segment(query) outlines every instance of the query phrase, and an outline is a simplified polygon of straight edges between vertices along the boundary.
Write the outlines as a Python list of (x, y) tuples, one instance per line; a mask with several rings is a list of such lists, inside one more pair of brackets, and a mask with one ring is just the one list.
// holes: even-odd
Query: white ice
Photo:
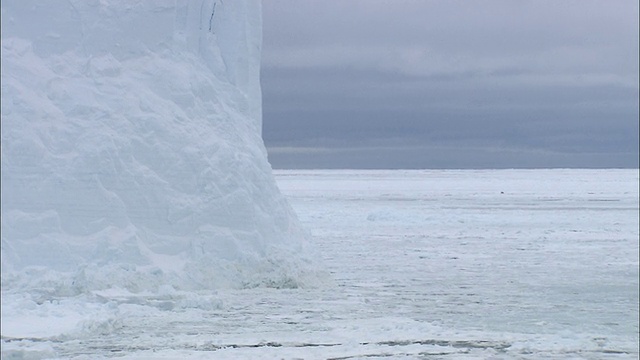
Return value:
[[(386, 358), (421, 359), (634, 359), (638, 357), (638, 170), (489, 170), (485, 171), (277, 171), (278, 182), (304, 224), (313, 234), (313, 241), (335, 283), (317, 288), (287, 289), (255, 289), (180, 292), (167, 288), (156, 294), (133, 294), (123, 290), (98, 291), (84, 296), (39, 301), (38, 294), (16, 295), (3, 293), (2, 327), (4, 353), (75, 359), (111, 358), (140, 359)], [(58, 334), (43, 327), (61, 322)]]
[(261, 102), (259, 76), (261, 41), (261, 5), (259, 0), (144, 1), (140, 0), (65, 1), (11, 0), (2, 2), (2, 288), (33, 289), (55, 296), (83, 294), (87, 291), (120, 287), (132, 292), (156, 291), (165, 284), (177, 290), (256, 286), (295, 287), (309, 281), (304, 232), (275, 184), (261, 137)]

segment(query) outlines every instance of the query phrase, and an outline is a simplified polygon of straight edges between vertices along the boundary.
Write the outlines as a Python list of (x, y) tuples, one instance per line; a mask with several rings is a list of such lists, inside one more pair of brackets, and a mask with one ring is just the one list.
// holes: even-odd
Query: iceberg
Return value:
[(261, 50), (261, 4), (259, 0), (209, 0), (187, 1), (103, 0), (61, 1), (15, 0), (2, 2), (1, 137), (2, 287), (6, 288), (39, 288), (61, 295), (117, 287), (136, 292), (155, 291), (168, 285), (180, 290), (254, 287), (252, 286), (296, 287), (310, 281), (311, 263), (305, 232), (275, 183), (261, 136), (260, 54)]

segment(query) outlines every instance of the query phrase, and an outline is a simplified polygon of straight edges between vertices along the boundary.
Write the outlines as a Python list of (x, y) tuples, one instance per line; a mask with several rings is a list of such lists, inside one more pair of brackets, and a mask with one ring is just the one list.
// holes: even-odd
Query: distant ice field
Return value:
[[(3, 294), (2, 348), (3, 356), (84, 359), (119, 357), (129, 359), (266, 359), (270, 358), (341, 359), (637, 359), (639, 355), (639, 170), (494, 170), (429, 171), (275, 170), (277, 182), (309, 233), (320, 258), (333, 280), (332, 284), (314, 289), (252, 289), (189, 293), (167, 290), (158, 294), (134, 294), (118, 289), (38, 304), (37, 294)], [(13, 313), (4, 313), (7, 304)]]

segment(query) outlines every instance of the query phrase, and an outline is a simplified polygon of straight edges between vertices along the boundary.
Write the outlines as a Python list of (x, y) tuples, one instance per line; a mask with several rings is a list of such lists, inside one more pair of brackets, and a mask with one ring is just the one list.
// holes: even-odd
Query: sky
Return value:
[(263, 5), (263, 52), (262, 56), (263, 136), (273, 168), (433, 169), (446, 168), (638, 168), (639, 119), (639, 73), (638, 0), (488, 0), (484, 1), (380, 0), (264, 0)]

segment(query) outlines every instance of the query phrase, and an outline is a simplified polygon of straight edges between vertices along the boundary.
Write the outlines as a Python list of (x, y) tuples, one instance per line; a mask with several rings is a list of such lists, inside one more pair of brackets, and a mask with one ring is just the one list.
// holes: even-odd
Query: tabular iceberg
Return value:
[(180, 289), (256, 286), (299, 286), (309, 273), (304, 231), (274, 182), (261, 136), (261, 94), (259, 80), (261, 43), (261, 9), (259, 0), (209, 0), (187, 1), (102, 0), (62, 1), (15, 0), (2, 2), (2, 142), (1, 155), (2, 213), (2, 287), (48, 287), (58, 293), (74, 293), (115, 286), (133, 291), (154, 290), (168, 284)]

